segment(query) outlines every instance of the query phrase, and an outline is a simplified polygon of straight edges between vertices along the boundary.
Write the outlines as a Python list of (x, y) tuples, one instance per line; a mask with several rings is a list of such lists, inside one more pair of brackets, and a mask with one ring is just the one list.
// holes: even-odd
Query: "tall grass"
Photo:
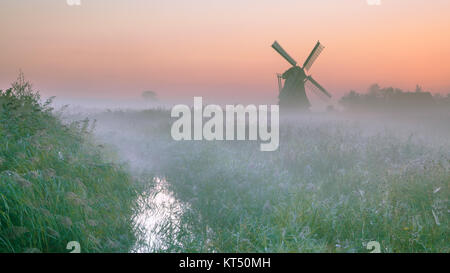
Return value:
[(64, 125), (57, 116), (53, 115), (49, 100), (41, 104), (39, 95), (22, 76), (6, 91), (0, 91), (0, 252), (68, 252), (65, 247), (69, 241), (78, 241), (81, 246), (81, 252), (127, 252), (135, 241), (135, 228), (131, 220), (136, 208), (135, 201), (139, 192), (139, 186), (133, 180), (124, 166), (113, 163), (104, 157), (102, 148), (91, 139), (90, 126), (87, 120)]
[[(299, 118), (281, 125), (280, 149), (275, 152), (260, 152), (258, 144), (249, 142), (205, 142), (187, 141), (175, 142), (170, 139), (170, 120), (157, 111), (108, 113), (98, 116), (106, 139), (115, 144), (123, 151), (136, 151), (133, 158), (134, 162), (156, 162), (145, 166), (166, 179), (169, 188), (180, 202), (186, 205), (184, 210), (161, 224), (158, 231), (165, 239), (158, 251), (230, 252), (368, 252), (365, 246), (370, 241), (379, 241), (382, 252), (449, 252), (450, 145), (448, 139), (448, 122), (433, 124), (426, 130), (414, 123), (409, 127), (404, 124), (394, 122), (389, 126), (371, 126), (372, 120), (351, 120), (328, 117), (318, 118), (312, 117)], [(147, 124), (160, 129), (149, 131)], [(378, 120), (383, 125), (388, 120)]]

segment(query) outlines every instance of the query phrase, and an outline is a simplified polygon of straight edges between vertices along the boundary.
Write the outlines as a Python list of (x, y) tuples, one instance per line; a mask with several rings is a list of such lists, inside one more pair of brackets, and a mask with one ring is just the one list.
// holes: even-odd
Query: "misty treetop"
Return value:
[(444, 110), (450, 110), (450, 93), (446, 95), (437, 94), (433, 96), (430, 92), (424, 91), (421, 86), (417, 85), (414, 92), (406, 91), (398, 88), (390, 87), (381, 87), (377, 84), (373, 84), (368, 89), (366, 93), (359, 93), (353, 90), (342, 97), (339, 102), (346, 110), (355, 111), (363, 110), (368, 111), (399, 111), (421, 111)]

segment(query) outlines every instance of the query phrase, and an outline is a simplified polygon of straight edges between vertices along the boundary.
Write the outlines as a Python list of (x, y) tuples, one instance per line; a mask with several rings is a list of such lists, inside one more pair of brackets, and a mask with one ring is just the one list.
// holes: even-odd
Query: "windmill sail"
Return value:
[(313, 91), (315, 91), (319, 90), (329, 98), (331, 98), (331, 95), (316, 81), (310, 76), (308, 76), (307, 79), (308, 82), (312, 84), (310, 86), (312, 87)]
[(272, 45), (273, 48), (283, 57), (288, 61), (291, 65), (296, 66), (297, 62), (279, 45), (277, 41), (275, 41)]
[(324, 46), (320, 44), (319, 40), (308, 57), (305, 62), (303, 66), (304, 69), (309, 70), (312, 65), (320, 54), (324, 48)]

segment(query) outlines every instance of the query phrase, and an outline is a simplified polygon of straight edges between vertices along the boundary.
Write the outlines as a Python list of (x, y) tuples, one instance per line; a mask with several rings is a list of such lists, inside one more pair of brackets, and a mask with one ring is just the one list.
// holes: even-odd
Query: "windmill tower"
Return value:
[[(280, 55), (293, 66), (281, 75), (277, 74), (279, 88), (280, 92), (279, 97), (279, 104), (281, 108), (285, 108), (299, 110), (308, 110), (311, 105), (306, 94), (305, 85), (308, 84), (308, 87), (321, 96), (331, 98), (331, 96), (318, 82), (313, 79), (311, 75), (306, 75), (305, 70), (308, 71), (311, 67), (324, 48), (319, 41), (317, 43), (301, 68), (298, 66), (296, 61), (275, 41), (272, 46)], [(282, 80), (284, 80), (284, 87), (282, 81)]]

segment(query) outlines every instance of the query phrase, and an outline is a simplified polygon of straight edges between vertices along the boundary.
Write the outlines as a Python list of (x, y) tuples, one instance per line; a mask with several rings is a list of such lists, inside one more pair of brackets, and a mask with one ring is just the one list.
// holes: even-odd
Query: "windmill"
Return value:
[[(320, 96), (327, 98), (331, 98), (331, 96), (317, 81), (313, 79), (311, 75), (306, 75), (305, 70), (308, 71), (311, 67), (324, 48), (319, 41), (317, 43), (301, 68), (298, 66), (296, 61), (275, 41), (272, 46), (278, 53), (292, 65), (292, 67), (282, 74), (277, 74), (279, 90), (279, 107), (303, 110), (308, 110), (310, 106), (310, 103), (305, 91), (305, 85), (306, 85)], [(281, 81), (284, 79), (284, 87)]]

